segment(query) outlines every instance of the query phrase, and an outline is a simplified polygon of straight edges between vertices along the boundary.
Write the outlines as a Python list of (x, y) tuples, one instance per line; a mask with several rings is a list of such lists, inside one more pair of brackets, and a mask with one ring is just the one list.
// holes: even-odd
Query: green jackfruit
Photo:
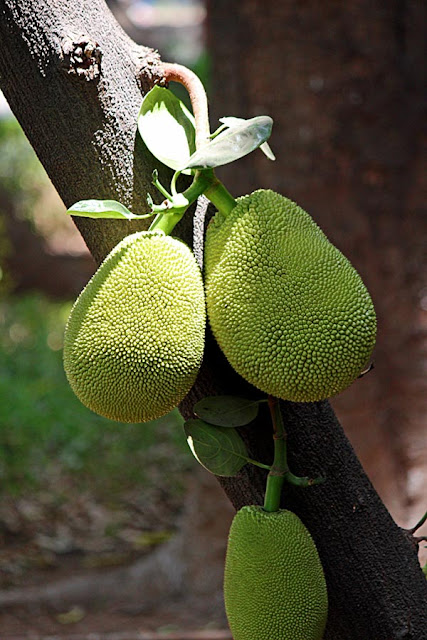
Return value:
[(375, 343), (376, 325), (375, 311), (370, 297), (359, 275), (350, 263), (328, 239), (308, 214), (292, 201), (270, 190), (260, 190), (237, 200), (237, 204), (226, 217), (218, 211), (207, 229), (205, 248), (205, 269), (207, 312), (214, 336), (231, 365), (242, 377), (261, 390), (276, 397), (297, 402), (309, 402), (321, 400), (341, 392), (357, 378), (368, 362)]
[(227, 617), (234, 640), (321, 640), (326, 623), (328, 605), (327, 592), (322, 566), (314, 543), (307, 529), (295, 514), (287, 510), (268, 512), (257, 506), (244, 506), (234, 517), (230, 531), (226, 558), (224, 582), (224, 595)]
[(158, 232), (139, 232), (125, 238), (111, 251), (75, 302), (66, 326), (64, 344), (64, 368), (71, 386), (81, 402), (96, 413), (114, 420), (126, 422), (146, 422), (162, 416), (177, 406), (193, 385), (200, 366), (204, 348), (205, 306), (202, 277), (192, 252), (183, 242)]

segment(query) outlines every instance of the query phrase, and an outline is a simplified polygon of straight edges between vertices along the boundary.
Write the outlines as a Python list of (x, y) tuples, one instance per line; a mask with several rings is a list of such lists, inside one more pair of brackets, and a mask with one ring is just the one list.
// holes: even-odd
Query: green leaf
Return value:
[(194, 411), (197, 416), (203, 420), (213, 425), (224, 427), (238, 427), (246, 425), (256, 418), (259, 408), (259, 401), (250, 400), (238, 397), (230, 396), (217, 396), (207, 397), (198, 402), (194, 407)]
[[(152, 154), (165, 165), (173, 169), (177, 170), (186, 165), (188, 160), (195, 150), (195, 122), (193, 116), (186, 107), (170, 90), (156, 86), (145, 95), (138, 117), (138, 126), (139, 132), (144, 142)], [(191, 169), (183, 172), (191, 175)]]
[[(223, 117), (218, 120), (226, 127), (230, 127), (234, 126), (239, 123), (243, 123), (247, 121), (243, 118), (231, 117)], [(276, 158), (269, 145), (266, 141), (259, 146), (260, 150), (266, 155), (268, 159), (274, 161)]]
[(130, 212), (125, 206), (118, 202), (113, 200), (102, 200), (91, 199), (80, 201), (71, 206), (67, 211), (70, 215), (75, 216), (94, 218), (131, 219), (142, 219), (149, 216), (143, 215), (137, 215)]
[(225, 131), (220, 131), (213, 140), (193, 154), (184, 166), (185, 168), (200, 169), (212, 168), (224, 165), (243, 157), (264, 144), (271, 134), (273, 120), (268, 116), (258, 116), (248, 120), (230, 117), (226, 118), (222, 118), (222, 122), (228, 127)]
[(246, 447), (242, 439), (235, 429), (226, 428), (213, 426), (199, 419), (192, 419), (185, 423), (184, 428), (189, 446), (193, 454), (200, 464), (213, 474), (220, 476), (235, 476), (248, 461)]

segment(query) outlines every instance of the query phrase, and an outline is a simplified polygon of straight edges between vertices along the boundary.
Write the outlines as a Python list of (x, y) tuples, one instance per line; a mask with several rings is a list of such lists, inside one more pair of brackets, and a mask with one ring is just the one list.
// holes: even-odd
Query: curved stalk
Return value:
[[(154, 183), (163, 195), (167, 197), (163, 210), (159, 211), (149, 230), (163, 230), (168, 236), (175, 226), (179, 222), (186, 210), (200, 195), (204, 194), (217, 208), (221, 212), (226, 215), (237, 205), (233, 197), (216, 177), (212, 168), (196, 172), (193, 182), (183, 194), (176, 194), (176, 182), (180, 172), (175, 172), (171, 183), (172, 198), (168, 197), (165, 189), (158, 184)], [(170, 63), (161, 63), (165, 81), (175, 81), (181, 83), (187, 90), (190, 98), (195, 120), (196, 140), (195, 139), (196, 149), (200, 149), (210, 141), (210, 129), (207, 97), (202, 83), (196, 74), (182, 65)]]
[(236, 205), (236, 201), (221, 182), (216, 177), (212, 169), (212, 180), (207, 188), (204, 192), (204, 194), (214, 205), (220, 212), (227, 216)]
[(210, 131), (207, 96), (202, 83), (196, 74), (189, 69), (181, 65), (172, 63), (162, 63), (161, 65), (166, 82), (175, 81), (184, 85), (187, 90), (189, 95), (196, 124), (196, 150), (205, 145), (210, 139)]

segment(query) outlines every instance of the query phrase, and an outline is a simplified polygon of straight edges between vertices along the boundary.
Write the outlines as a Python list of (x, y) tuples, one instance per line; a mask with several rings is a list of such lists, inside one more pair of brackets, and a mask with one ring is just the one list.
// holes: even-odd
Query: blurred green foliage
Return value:
[[(0, 118), (0, 175), (1, 193), (11, 195), (19, 210), (22, 214), (31, 218), (30, 213), (34, 203), (42, 190), (50, 183), (49, 179), (16, 119), (12, 116)], [(4, 206), (0, 197), (0, 211)]]
[(13, 288), (13, 276), (7, 270), (5, 264), (12, 250), (7, 231), (7, 221), (11, 215), (11, 206), (13, 202), (13, 212), (19, 212), (20, 217), (34, 223), (33, 217), (34, 203), (39, 199), (42, 192), (51, 185), (49, 179), (16, 119), (12, 116), (0, 118), (0, 296), (5, 295)]
[(43, 486), (51, 477), (68, 478), (83, 489), (88, 486), (96, 492), (111, 496), (141, 483), (149, 483), (153, 476), (165, 476), (168, 490), (178, 488), (183, 471), (191, 467), (192, 463), (182, 428), (183, 420), (177, 410), (154, 423), (142, 424), (120, 424), (100, 417), (85, 408), (74, 395), (66, 380), (62, 363), (62, 338), (71, 303), (53, 302), (35, 294), (22, 297), (5, 298), (0, 301), (0, 439), (0, 484), (2, 492), (16, 495)]

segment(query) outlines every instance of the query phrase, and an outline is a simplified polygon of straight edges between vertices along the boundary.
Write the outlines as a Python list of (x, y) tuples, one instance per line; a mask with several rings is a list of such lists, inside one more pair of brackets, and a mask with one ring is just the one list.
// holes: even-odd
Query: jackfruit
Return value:
[(375, 342), (376, 320), (373, 303), (359, 275), (350, 263), (329, 240), (308, 214), (292, 201), (270, 190), (259, 190), (237, 199), (237, 204), (227, 216), (218, 211), (208, 226), (205, 244), (205, 280), (208, 317), (215, 338), (233, 368), (250, 383), (264, 392), (283, 399), (298, 402), (318, 401), (335, 395), (350, 385), (368, 363)]
[(66, 326), (64, 344), (64, 368), (71, 387), (83, 404), (95, 412), (110, 419), (125, 422), (144, 422), (156, 419), (176, 407), (193, 385), (201, 363), (204, 348), (205, 306), (202, 276), (192, 253), (184, 243), (161, 232), (142, 231), (128, 236), (111, 251), (75, 302)]
[(224, 580), (224, 595), (227, 617), (234, 640), (321, 640), (326, 624), (328, 604), (326, 583), (317, 550), (309, 532), (298, 517), (288, 509), (268, 513), (258, 506), (245, 506), (236, 513), (231, 526), (227, 549)]

